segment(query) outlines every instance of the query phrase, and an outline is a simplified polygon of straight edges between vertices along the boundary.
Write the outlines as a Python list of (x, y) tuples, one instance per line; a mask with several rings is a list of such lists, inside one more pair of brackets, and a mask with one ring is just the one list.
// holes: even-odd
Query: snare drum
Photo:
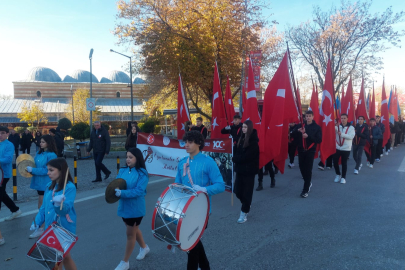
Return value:
[(156, 204), (152, 219), (152, 232), (154, 236), (160, 240), (177, 247), (184, 251), (189, 251), (196, 245), (204, 232), (208, 220), (210, 205), (208, 194), (200, 191), (196, 192), (191, 188), (187, 186), (179, 184), (171, 184), (163, 191)]

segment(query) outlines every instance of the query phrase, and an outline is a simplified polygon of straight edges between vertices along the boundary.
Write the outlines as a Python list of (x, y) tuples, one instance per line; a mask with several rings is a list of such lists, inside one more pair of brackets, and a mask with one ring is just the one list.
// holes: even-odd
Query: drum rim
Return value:
[[(152, 225), (151, 223), (152, 231), (156, 230), (155, 229), (155, 223), (157, 211), (157, 206), (155, 205), (153, 214), (152, 219)], [(166, 195), (166, 194), (170, 188), (170, 186), (168, 186), (161, 194), (159, 198), (158, 197), (158, 201)], [(152, 234), (157, 238), (155, 235), (155, 233)]]

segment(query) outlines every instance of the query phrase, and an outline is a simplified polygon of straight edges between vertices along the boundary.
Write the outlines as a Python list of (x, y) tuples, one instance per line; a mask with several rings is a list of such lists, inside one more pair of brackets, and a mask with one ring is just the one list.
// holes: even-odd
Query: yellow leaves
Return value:
[(35, 121), (39, 127), (39, 122), (43, 122), (47, 123), (47, 119), (44, 112), (43, 106), (41, 103), (37, 102), (32, 102), (29, 106), (26, 102), (21, 109), (21, 113), (16, 114), (22, 123), (23, 121), (27, 122), (29, 126), (32, 126)]

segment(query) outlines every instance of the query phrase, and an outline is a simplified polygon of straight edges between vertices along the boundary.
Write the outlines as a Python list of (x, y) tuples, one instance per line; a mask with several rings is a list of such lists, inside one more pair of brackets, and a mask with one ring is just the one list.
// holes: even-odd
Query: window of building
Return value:
[(41, 92), (39, 91), (37, 91), (36, 94), (39, 99), (41, 96)]
[(116, 92), (116, 97), (119, 98), (120, 98), (120, 92)]

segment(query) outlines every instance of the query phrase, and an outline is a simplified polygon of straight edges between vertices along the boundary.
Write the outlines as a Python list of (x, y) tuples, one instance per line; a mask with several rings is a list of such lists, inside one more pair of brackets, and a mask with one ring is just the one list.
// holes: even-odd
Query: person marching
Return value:
[(239, 114), (236, 114), (233, 118), (233, 125), (229, 125), (221, 129), (221, 134), (230, 134), (232, 137), (234, 146), (236, 145), (242, 133), (242, 127), (241, 118)]
[(322, 131), (320, 126), (316, 124), (313, 120), (314, 115), (312, 111), (307, 111), (305, 114), (306, 121), (304, 127), (298, 125), (294, 130), (292, 134), (298, 142), (298, 148), (299, 166), (302, 176), (304, 180), (304, 185), (300, 196), (307, 199), (309, 191), (312, 185), (311, 181), (312, 175), (312, 171), (315, 153), (317, 148), (317, 144), (322, 143)]
[(54, 138), (56, 146), (58, 151), (57, 156), (59, 157), (63, 157), (64, 149), (64, 136), (62, 132), (61, 132), (59, 127), (55, 128), (57, 129), (53, 129), (53, 128), (49, 130), (49, 135), (50, 135)]
[(137, 148), (130, 148), (126, 154), (126, 161), (127, 167), (121, 168), (116, 178), (121, 178), (125, 180), (128, 188), (125, 190), (115, 189), (115, 194), (119, 199), (117, 215), (121, 217), (126, 226), (127, 241), (124, 258), (114, 270), (125, 270), (129, 269), (129, 259), (137, 241), (140, 246), (140, 251), (136, 259), (141, 261), (150, 252), (150, 248), (145, 244), (142, 233), (139, 226), (146, 213), (145, 198), (146, 192), (146, 188), (148, 184), (149, 178), (142, 152)]
[[(341, 123), (335, 127), (336, 137), (336, 152), (333, 157), (333, 164), (335, 169), (336, 175), (334, 182), (336, 183), (340, 182), (341, 184), (345, 184), (346, 182), (347, 162), (350, 155), (351, 150), (352, 146), (352, 141), (355, 135), (355, 130), (353, 126), (348, 122), (348, 115), (343, 113), (340, 118), (341, 118)], [(340, 173), (339, 160), (341, 160), (342, 168), (342, 173)]]
[(17, 207), (13, 200), (9, 197), (6, 191), (6, 186), (12, 175), (12, 166), (14, 151), (14, 147), (13, 143), (6, 139), (9, 135), (9, 129), (4, 126), (0, 126), (0, 166), (3, 171), (3, 179), (0, 178), (0, 210), (3, 202), (10, 211), (11, 211), (11, 215), (4, 220), (11, 220), (17, 217), (22, 213), (19, 207)]
[(360, 169), (361, 169), (362, 163), (361, 165), (363, 152), (366, 142), (366, 141), (369, 136), (369, 130), (368, 126), (364, 121), (364, 117), (359, 115), (358, 119), (358, 123), (356, 124), (355, 131), (355, 135), (352, 141), (353, 153), (353, 158), (356, 164), (354, 170), (354, 174), (358, 174)]
[(295, 166), (294, 163), (295, 156), (298, 144), (297, 143), (297, 142), (292, 135), (293, 130), (295, 129), (298, 124), (294, 123), (290, 123), (289, 126), (289, 137), (288, 148), (289, 162), (288, 166), (290, 169)]
[(236, 177), (234, 190), (237, 198), (242, 202), (240, 217), (237, 222), (241, 224), (247, 221), (247, 216), (250, 210), (252, 199), (254, 184), (254, 179), (259, 169), (259, 148), (258, 141), (259, 141), (256, 129), (253, 128), (253, 121), (247, 120), (243, 123), (242, 130), (242, 134), (237, 143), (232, 160), (235, 164)]
[(208, 138), (207, 137), (208, 132), (206, 127), (202, 124), (203, 122), (203, 118), (201, 117), (197, 117), (196, 122), (197, 122), (197, 126), (193, 126), (192, 125), (191, 130), (195, 130), (201, 133), (202, 134), (204, 139)]
[(40, 149), (40, 143), (42, 135), (42, 134), (38, 129), (35, 134), (34, 141), (34, 142), (36, 146), (36, 151), (37, 153)]
[(33, 136), (32, 135), (28, 129), (22, 134), (22, 136), (20, 142), (21, 150), (24, 154), (27, 150), (27, 154), (30, 154), (30, 151), (31, 145), (34, 140)]
[[(74, 203), (76, 195), (76, 188), (73, 182), (66, 160), (63, 158), (56, 158), (47, 162), (47, 174), (51, 181), (52, 182), (47, 183), (44, 197), (44, 201), (37, 214), (34, 222), (32, 222), (30, 229), (32, 231), (38, 231), (40, 226), (44, 224), (47, 229), (55, 220), (61, 227), (62, 227), (74, 234), (76, 234), (76, 214), (74, 206)], [(63, 266), (67, 270), (76, 270), (77, 268), (69, 252), (67, 253), (59, 266), (58, 270), (63, 270)], [(63, 192), (66, 177), (67, 173), (67, 182), (64, 194)], [(59, 209), (63, 201), (62, 211)]]
[[(383, 141), (383, 136), (382, 138), (378, 140), (378, 142), (376, 150), (376, 161), (379, 162), (380, 162), (380, 159), (383, 155), (384, 150), (384, 146), (382, 145)], [(384, 134), (385, 130), (385, 126), (382, 122), (381, 124), (381, 117), (378, 115), (376, 115), (376, 124), (381, 130), (382, 134)]]
[(131, 148), (136, 148), (137, 146), (137, 142), (138, 134), (137, 129), (134, 125), (131, 130), (130, 134), (128, 134), (125, 145), (125, 148), (127, 151)]
[[(41, 147), (34, 158), (36, 167), (34, 168), (29, 166), (25, 169), (33, 175), (31, 182), (30, 188), (36, 190), (38, 194), (38, 209), (42, 206), (43, 202), (44, 194), (48, 184), (52, 181), (51, 180), (48, 174), (47, 164), (49, 161), (57, 158), (57, 150), (54, 139), (51, 135), (45, 135), (41, 137), (40, 147)], [(39, 228), (36, 230), (28, 237), (31, 238), (35, 238), (40, 236), (43, 232), (43, 228)]]
[[(208, 194), (210, 201), (210, 214), (212, 209), (211, 196), (225, 191), (225, 185), (218, 167), (214, 160), (210, 157), (208, 157), (201, 153), (204, 146), (204, 138), (200, 131), (192, 130), (183, 135), (183, 140), (186, 144), (185, 147), (186, 151), (189, 155), (179, 161), (175, 183), (182, 184), (191, 187), (196, 191), (201, 191)], [(196, 270), (199, 268), (202, 270), (209, 270), (210, 266), (201, 240), (188, 253), (187, 270)]]
[(376, 121), (373, 117), (370, 120), (369, 135), (370, 149), (370, 153), (369, 155), (366, 151), (366, 155), (368, 159), (367, 166), (373, 169), (373, 165), (376, 158), (376, 149), (378, 142), (379, 139), (382, 138), (382, 134), (381, 129), (377, 126), (376, 125)]

